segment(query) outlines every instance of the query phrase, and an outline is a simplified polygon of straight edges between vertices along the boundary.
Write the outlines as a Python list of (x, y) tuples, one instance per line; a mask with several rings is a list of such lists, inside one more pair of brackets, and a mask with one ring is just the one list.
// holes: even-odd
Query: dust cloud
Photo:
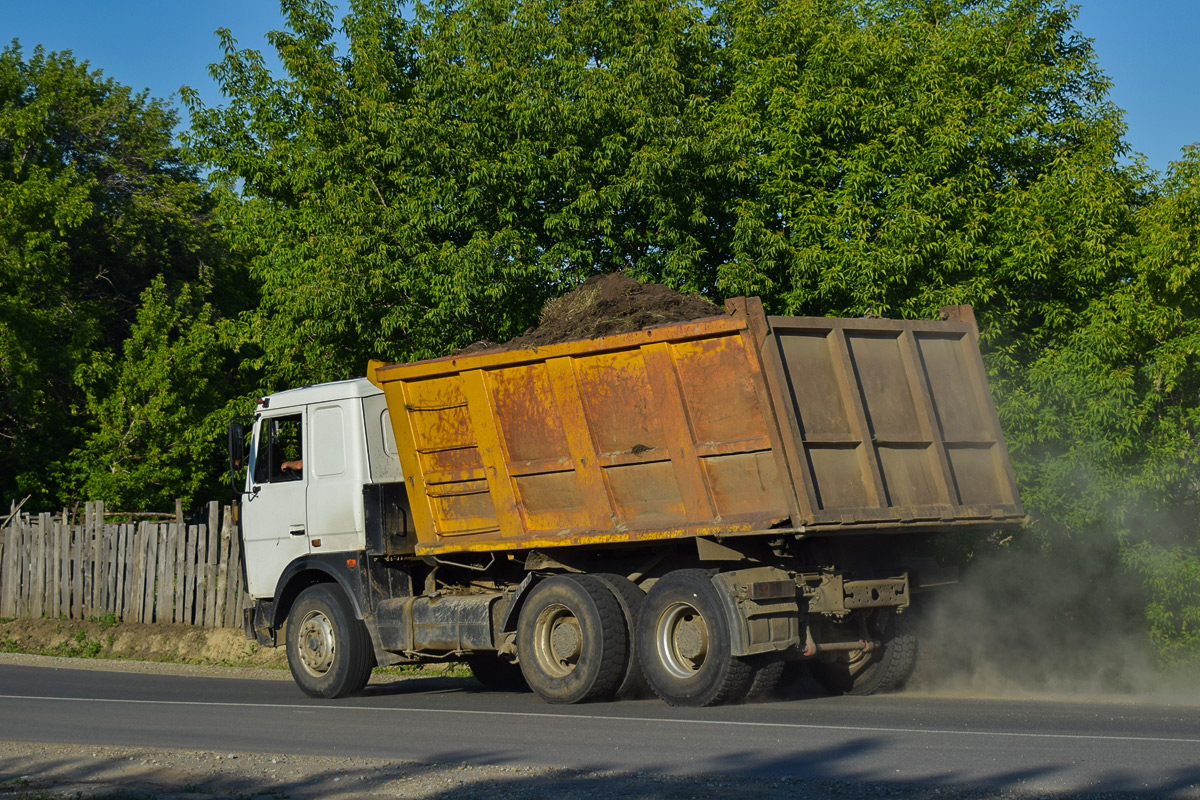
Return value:
[(1122, 568), (1114, 554), (1076, 549), (1051, 553), (1027, 549), (1000, 549), (979, 557), (963, 571), (959, 585), (915, 599), (921, 635), (921, 658), (909, 690), (940, 693), (968, 693), (975, 696), (1112, 695), (1153, 698), (1163, 702), (1200, 702), (1200, 681), (1194, 676), (1164, 673), (1156, 667), (1146, 634), (1145, 603), (1139, 577)]

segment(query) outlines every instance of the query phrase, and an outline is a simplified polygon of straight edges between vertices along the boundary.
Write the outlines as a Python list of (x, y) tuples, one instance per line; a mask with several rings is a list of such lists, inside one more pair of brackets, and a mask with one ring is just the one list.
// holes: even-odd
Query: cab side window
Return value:
[(302, 415), (296, 414), (265, 419), (261, 425), (258, 449), (255, 455), (254, 477), (255, 483), (268, 483), (298, 480), (303, 477)]

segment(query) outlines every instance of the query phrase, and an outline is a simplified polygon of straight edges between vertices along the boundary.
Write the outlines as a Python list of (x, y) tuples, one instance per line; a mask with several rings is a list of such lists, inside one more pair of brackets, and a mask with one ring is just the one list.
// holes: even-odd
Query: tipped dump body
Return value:
[(947, 529), (991, 529), (1019, 524), (1024, 518), (970, 318), (934, 322), (765, 316), (757, 298), (727, 300), (726, 315), (629, 333), (526, 350), (492, 351), (409, 364), (373, 365), (369, 378), (385, 391), (417, 531), (416, 554), (501, 550), (784, 531), (811, 534)]

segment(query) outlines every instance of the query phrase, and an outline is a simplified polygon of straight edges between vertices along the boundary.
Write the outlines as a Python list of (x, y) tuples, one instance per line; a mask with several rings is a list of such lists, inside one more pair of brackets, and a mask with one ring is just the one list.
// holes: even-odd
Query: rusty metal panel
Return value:
[(788, 481), (768, 393), (746, 315), (730, 315), (644, 331), (529, 350), (483, 353), (404, 365), (374, 365), (371, 377), (385, 392), (405, 471), (418, 535), (417, 553), (633, 541), (761, 530), (786, 522), (791, 517)]
[(756, 297), (727, 301), (727, 315), (621, 335), (524, 350), (486, 352), (410, 364), (372, 365), (370, 378), (384, 389), (404, 468), (420, 554), (615, 543), (781, 529), (825, 532), (1009, 525), (1024, 519), (970, 319), (937, 322), (766, 317)]
[(863, 526), (972, 526), (1017, 524), (1025, 518), (978, 350), (975, 328), (971, 320), (934, 322), (863, 319), (769, 317), (759, 338), (765, 373), (775, 403), (794, 492), (805, 501), (797, 525), (851, 529)]

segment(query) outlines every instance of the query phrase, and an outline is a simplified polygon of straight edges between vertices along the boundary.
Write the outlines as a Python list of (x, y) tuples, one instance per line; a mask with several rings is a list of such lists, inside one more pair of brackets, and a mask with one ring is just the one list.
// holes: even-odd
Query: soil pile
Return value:
[(621, 273), (611, 273), (591, 277), (570, 293), (547, 303), (541, 312), (539, 326), (500, 346), (504, 350), (539, 347), (566, 342), (631, 332), (654, 326), (684, 322), (723, 314), (723, 309), (701, 296), (682, 294), (660, 284), (643, 284)]

